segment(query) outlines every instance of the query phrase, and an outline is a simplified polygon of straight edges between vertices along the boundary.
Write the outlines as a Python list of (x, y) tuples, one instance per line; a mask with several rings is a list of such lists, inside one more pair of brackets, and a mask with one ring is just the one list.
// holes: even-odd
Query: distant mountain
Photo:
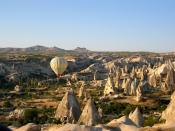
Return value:
[(41, 52), (53, 52), (62, 51), (62, 52), (66, 50), (56, 47), (47, 47), (39, 45), (34, 46), (25, 48), (14, 48), (10, 47), (4, 48), (0, 48), (0, 52), (3, 53), (7, 52), (11, 53), (24, 52), (28, 53)]
[(73, 50), (80, 53), (86, 53), (91, 51), (85, 48), (78, 47)]
[(32, 46), (32, 47), (25, 48), (25, 51), (29, 52), (33, 52), (38, 51), (39, 52), (52, 51), (64, 51), (66, 50), (56, 47), (48, 47), (37, 45), (36, 46)]

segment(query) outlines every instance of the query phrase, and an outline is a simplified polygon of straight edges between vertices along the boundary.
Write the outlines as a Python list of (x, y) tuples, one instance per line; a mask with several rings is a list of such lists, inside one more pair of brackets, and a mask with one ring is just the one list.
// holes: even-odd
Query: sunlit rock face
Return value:
[(77, 121), (78, 121), (78, 120), (80, 116), (81, 110), (80, 111), (80, 106), (76, 97), (73, 91), (71, 90), (67, 92), (60, 103), (59, 104), (56, 111), (55, 116), (56, 119), (59, 119), (64, 122), (68, 122), (73, 123)]
[(41, 127), (42, 126), (31, 123), (29, 123), (13, 131), (41, 131)]
[(113, 79), (109, 78), (111, 77), (109, 76), (106, 83), (104, 91), (104, 96), (114, 94), (115, 92), (114, 88), (114, 84)]
[(142, 127), (144, 122), (144, 119), (138, 107), (133, 111), (135, 112), (131, 112), (129, 115), (129, 117), (138, 127)]
[(161, 64), (159, 64), (152, 69), (149, 68), (148, 71), (149, 69), (148, 78), (148, 82), (150, 86), (158, 88), (164, 92), (172, 92), (175, 88), (175, 79), (174, 75), (175, 71), (174, 73), (175, 68), (174, 66), (174, 62), (169, 61), (165, 61), (165, 63)]
[(171, 97), (171, 101), (168, 106), (165, 110), (165, 111), (162, 112), (162, 117), (161, 118), (166, 120), (166, 124), (173, 124), (175, 121), (175, 116), (174, 118), (175, 114), (175, 92), (174, 92)]
[(95, 125), (100, 121), (100, 117), (98, 113), (94, 104), (93, 100), (90, 98), (87, 102), (87, 103), (84, 108), (81, 115), (79, 120), (78, 123), (81, 124), (87, 125), (90, 126)]
[(96, 126), (89, 126), (74, 124), (67, 124), (61, 127), (56, 126), (52, 127), (49, 128), (48, 131), (119, 131), (121, 130), (117, 130), (109, 129), (104, 127)]
[(114, 131), (139, 131), (139, 129), (135, 123), (129, 118), (126, 116), (122, 116), (121, 118), (117, 119), (115, 119), (106, 124), (109, 128), (110, 127), (111, 130), (114, 129)]
[(16, 120), (14, 119), (19, 120), (24, 118), (25, 109), (15, 109), (15, 110), (9, 113), (8, 119), (13, 119)]

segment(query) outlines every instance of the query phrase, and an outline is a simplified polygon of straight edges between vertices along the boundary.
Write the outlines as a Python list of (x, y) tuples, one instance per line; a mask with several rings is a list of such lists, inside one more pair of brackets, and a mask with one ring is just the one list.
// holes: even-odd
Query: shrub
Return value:
[(119, 103), (115, 103), (112, 102), (108, 103), (100, 103), (98, 106), (102, 108), (104, 114), (111, 114), (111, 113), (119, 115), (123, 114), (126, 115), (128, 114), (135, 109), (135, 106), (129, 104)]
[(24, 114), (24, 124), (29, 123), (38, 123), (38, 110), (36, 109), (26, 109), (25, 113)]
[(61, 79), (60, 77), (59, 82), (59, 84), (66, 84), (67, 81), (65, 79)]
[(14, 127), (18, 127), (22, 126), (20, 122), (21, 121), (13, 121), (12, 124)]
[(126, 108), (121, 112), (126, 115), (127, 115), (136, 108), (135, 106), (128, 104), (124, 107)]
[(6, 108), (13, 107), (13, 106), (10, 101), (5, 101), (3, 104), (4, 107)]
[(144, 126), (152, 126), (157, 123), (159, 122), (159, 117), (154, 116), (150, 115), (149, 117), (145, 118), (144, 122)]
[(47, 123), (58, 124), (62, 124), (62, 123), (59, 119), (51, 118), (49, 117), (47, 121)]

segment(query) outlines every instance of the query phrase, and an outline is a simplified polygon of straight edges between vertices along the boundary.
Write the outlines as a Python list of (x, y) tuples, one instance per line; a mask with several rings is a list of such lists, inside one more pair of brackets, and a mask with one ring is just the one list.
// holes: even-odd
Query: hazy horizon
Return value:
[(50, 47), (56, 46), (57, 47), (69, 50), (79, 47), (84, 47), (90, 50), (97, 51), (140, 51), (163, 52), (168, 52), (175, 51), (175, 7), (174, 9), (175, 1), (171, 0), (166, 1), (164, 0), (132, 0), (134, 1), (126, 0), (112, 0), (108, 1), (104, 0), (87, 0), (83, 1), (79, 0), (74, 1), (70, 0), (61, 1), (53, 0), (46, 1), (40, 0), (32, 0), (28, 1), (16, 0), (11, 1), (7, 0), (0, 3), (0, 14), (1, 18), (0, 25), (0, 48), (9, 47), (17, 47), (21, 48), (39, 45)]

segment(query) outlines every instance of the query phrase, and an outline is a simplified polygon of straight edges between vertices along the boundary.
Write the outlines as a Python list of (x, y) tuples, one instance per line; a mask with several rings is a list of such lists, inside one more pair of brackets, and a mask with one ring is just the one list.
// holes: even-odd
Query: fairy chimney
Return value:
[(138, 107), (133, 111), (135, 112), (131, 112), (129, 115), (129, 117), (138, 127), (142, 127), (144, 122), (144, 119)]
[(114, 88), (114, 84), (113, 79), (112, 80), (110, 76), (109, 76), (106, 83), (104, 91), (104, 96), (114, 94), (115, 92)]
[(91, 126), (96, 124), (98, 124), (96, 123), (100, 121), (100, 117), (97, 111), (94, 103), (92, 99), (90, 98), (87, 102), (87, 103), (84, 108), (81, 115), (79, 120), (78, 121), (79, 124), (83, 124), (89, 126)]
[(65, 119), (66, 117), (66, 119), (70, 117), (70, 113), (71, 115), (72, 122), (75, 121), (75, 122), (78, 121), (80, 114), (81, 113), (80, 106), (76, 97), (73, 91), (71, 90), (67, 92), (60, 103), (59, 104), (56, 111), (55, 116), (56, 119), (61, 119), (59, 120), (64, 121)]

